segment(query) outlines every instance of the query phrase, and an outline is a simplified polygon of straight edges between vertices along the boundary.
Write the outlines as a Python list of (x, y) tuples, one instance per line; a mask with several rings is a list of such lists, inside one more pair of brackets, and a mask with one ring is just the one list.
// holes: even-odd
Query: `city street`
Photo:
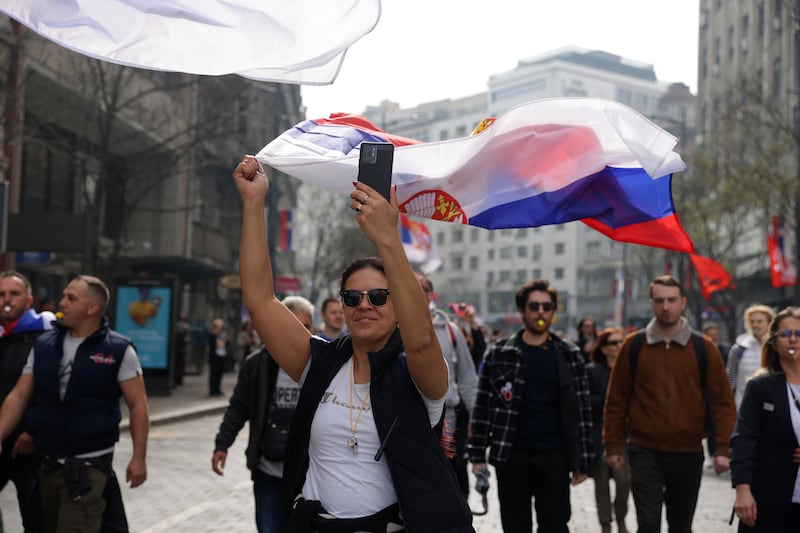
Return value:
[[(131, 531), (137, 533), (185, 532), (189, 533), (233, 531), (246, 533), (255, 532), (251, 483), (244, 459), (244, 448), (247, 440), (246, 427), (239, 435), (228, 456), (225, 476), (219, 477), (211, 471), (210, 462), (214, 437), (222, 415), (213, 415), (157, 426), (151, 429), (148, 456), (148, 482), (134, 490), (122, 488)], [(694, 525), (694, 531), (705, 533), (729, 532), (736, 531), (728, 522), (734, 495), (728, 474), (719, 478), (706, 468)], [(569, 529), (574, 532), (594, 532), (600, 530), (596, 517), (592, 481), (588, 480), (572, 490), (573, 513)], [(13, 486), (8, 486), (0, 494), (0, 500), (6, 533), (22, 531)], [(492, 479), (489, 497), (489, 514), (475, 518), (475, 528), (480, 533), (501, 532), (499, 510), (496, 498), (496, 482)], [(130, 439), (126, 432), (118, 445), (115, 458), (115, 468), (119, 477), (124, 478), (125, 467), (130, 456)], [(635, 514), (631, 500), (627, 526), (635, 532)], [(470, 503), (473, 509), (481, 509), (477, 493), (473, 491)]]

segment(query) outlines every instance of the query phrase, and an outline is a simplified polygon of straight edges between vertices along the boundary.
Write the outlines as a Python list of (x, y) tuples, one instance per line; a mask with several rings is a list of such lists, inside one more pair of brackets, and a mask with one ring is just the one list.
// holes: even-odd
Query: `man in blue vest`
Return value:
[(25, 427), (32, 434), (41, 462), (37, 469), (43, 512), (44, 531), (99, 532), (104, 525), (120, 531), (127, 529), (118, 485), (111, 464), (114, 446), (119, 438), (120, 396), (124, 398), (129, 409), (134, 454), (127, 467), (126, 478), (133, 488), (142, 485), (147, 475), (145, 458), (149, 423), (149, 413), (141, 367), (131, 341), (111, 329), (105, 314), (109, 299), (109, 290), (101, 280), (92, 276), (80, 275), (68, 284), (59, 303), (63, 316), (53, 329), (38, 337), (19, 380), (0, 408), (0, 441), (6, 437), (25, 415)]

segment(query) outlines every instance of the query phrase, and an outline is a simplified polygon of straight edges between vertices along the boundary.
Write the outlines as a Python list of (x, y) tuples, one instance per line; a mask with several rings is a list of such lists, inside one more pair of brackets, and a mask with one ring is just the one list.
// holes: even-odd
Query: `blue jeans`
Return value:
[(255, 470), (253, 488), (255, 501), (256, 526), (259, 533), (279, 533), (280, 527), (280, 508), (281, 502), (280, 495), (282, 479), (281, 478), (270, 476), (258, 470)]

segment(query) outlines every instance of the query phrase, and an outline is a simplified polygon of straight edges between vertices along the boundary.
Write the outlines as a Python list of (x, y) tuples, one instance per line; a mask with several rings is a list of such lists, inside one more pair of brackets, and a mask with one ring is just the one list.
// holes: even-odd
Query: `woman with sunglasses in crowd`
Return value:
[(597, 510), (602, 533), (611, 533), (612, 507), (610, 492), (610, 479), (612, 475), (615, 483), (614, 513), (620, 533), (627, 533), (625, 521), (628, 509), (628, 500), (631, 487), (630, 472), (627, 457), (625, 459), (625, 467), (613, 471), (605, 461), (602, 446), (603, 411), (610, 374), (616, 363), (624, 337), (623, 329), (611, 327), (601, 331), (589, 356), (591, 362), (587, 367), (592, 413), (595, 459), (592, 466), (592, 476), (594, 481)]
[(448, 385), (448, 370), (436, 338), (426, 300), (403, 249), (397, 227), (398, 207), (393, 189), (390, 203), (371, 188), (355, 181), (349, 202), (360, 228), (375, 247), (380, 257), (355, 259), (344, 271), (339, 284), (349, 334), (329, 343), (311, 335), (275, 295), (267, 245), (264, 204), (270, 181), (255, 158), (246, 155), (232, 175), (243, 202), (243, 227), (239, 262), (243, 299), (261, 339), (280, 367), (303, 386), (290, 431), (284, 474), (284, 531), (402, 531), (438, 533), (472, 531), (471, 514), (433, 428), (440, 422)]
[(800, 531), (800, 476), (797, 471), (800, 461), (800, 307), (789, 307), (780, 312), (770, 323), (767, 340), (762, 349), (761, 368), (746, 384), (731, 442), (731, 461), (732, 483), (736, 490), (734, 512), (740, 521), (739, 532), (795, 533)]

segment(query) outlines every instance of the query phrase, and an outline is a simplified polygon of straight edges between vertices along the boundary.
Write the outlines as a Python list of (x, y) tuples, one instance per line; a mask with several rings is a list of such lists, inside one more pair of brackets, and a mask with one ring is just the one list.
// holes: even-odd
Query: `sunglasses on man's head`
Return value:
[(390, 290), (388, 289), (379, 288), (366, 291), (350, 290), (344, 290), (340, 291), (340, 295), (345, 306), (350, 308), (358, 306), (363, 296), (366, 295), (370, 304), (375, 307), (379, 307), (385, 305), (390, 294)]
[(796, 337), (800, 338), (800, 330), (783, 330), (778, 332), (777, 331), (777, 336), (784, 338), (789, 338), (793, 335)]
[(533, 312), (537, 312), (541, 305), (541, 309), (545, 312), (549, 312), (555, 310), (555, 305), (551, 302), (540, 302), (532, 301), (527, 303), (528, 309)]

